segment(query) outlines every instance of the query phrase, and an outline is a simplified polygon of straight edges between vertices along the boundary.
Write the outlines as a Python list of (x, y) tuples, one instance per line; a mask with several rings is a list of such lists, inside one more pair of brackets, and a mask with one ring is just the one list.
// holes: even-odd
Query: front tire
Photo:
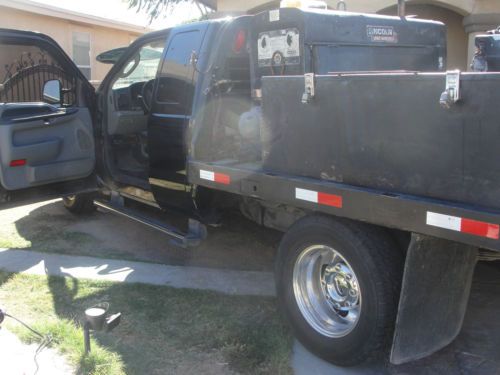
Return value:
[(78, 215), (87, 215), (92, 213), (96, 210), (96, 206), (94, 204), (95, 193), (84, 193), (75, 195), (63, 197), (63, 204), (66, 209), (73, 214)]
[(398, 303), (403, 266), (403, 258), (390, 237), (376, 227), (344, 220), (321, 216), (311, 216), (299, 220), (285, 235), (279, 247), (275, 271), (278, 298), (281, 309), (300, 342), (314, 353), (326, 360), (337, 365), (350, 366), (381, 357), (386, 353), (392, 338)]

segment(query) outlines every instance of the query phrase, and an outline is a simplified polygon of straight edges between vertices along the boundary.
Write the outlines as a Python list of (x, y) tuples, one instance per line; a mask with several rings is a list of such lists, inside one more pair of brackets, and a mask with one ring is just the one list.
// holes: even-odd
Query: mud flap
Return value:
[(477, 248), (455, 242), (417, 234), (413, 233), (406, 260), (401, 294), (391, 355), (391, 363), (400, 364), (425, 357), (441, 349), (453, 341), (461, 329), (469, 297), (473, 273), (477, 260)]

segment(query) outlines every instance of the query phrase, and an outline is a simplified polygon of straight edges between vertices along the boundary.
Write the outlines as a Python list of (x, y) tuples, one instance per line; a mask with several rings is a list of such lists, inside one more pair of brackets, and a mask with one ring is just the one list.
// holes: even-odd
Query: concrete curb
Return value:
[(19, 338), (9, 331), (4, 326), (0, 331), (0, 346), (3, 350), (0, 350), (0, 362), (2, 365), (2, 373), (16, 375), (27, 374), (48, 375), (62, 375), (75, 374), (76, 372), (68, 362), (64, 356), (54, 349), (50, 348), (46, 348), (37, 355), (37, 360), (39, 367), (38, 372), (36, 371), (35, 354), (39, 344), (25, 344), (21, 342)]
[(322, 360), (311, 353), (296, 340), (295, 339), (291, 363), (295, 375), (388, 375), (389, 373), (382, 363), (367, 365), (363, 365), (352, 367), (339, 367)]
[(0, 249), (0, 269), (5, 271), (35, 275), (65, 276), (74, 278), (116, 282), (141, 283), (156, 285), (163, 285), (178, 288), (186, 288), (210, 290), (233, 295), (245, 295), (274, 296), (275, 292), (273, 275), (269, 272), (237, 271), (194, 267), (174, 266), (119, 260), (104, 259), (80, 256), (73, 256), (43, 253), (23, 250)]

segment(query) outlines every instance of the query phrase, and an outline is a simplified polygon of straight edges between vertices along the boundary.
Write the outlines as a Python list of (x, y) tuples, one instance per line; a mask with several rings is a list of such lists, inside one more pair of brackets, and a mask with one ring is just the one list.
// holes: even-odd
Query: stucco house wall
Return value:
[(111, 27), (106, 27), (88, 23), (74, 21), (62, 18), (49, 16), (3, 6), (0, 3), (0, 24), (2, 28), (7, 28), (34, 31), (37, 31), (48, 35), (55, 39), (70, 57), (73, 57), (73, 32), (79, 32), (88, 33), (90, 37), (90, 50), (91, 80), (98, 82), (102, 80), (109, 70), (111, 66), (106, 64), (98, 63), (95, 59), (98, 54), (111, 49), (126, 46), (142, 34), (141, 32), (124, 30)]

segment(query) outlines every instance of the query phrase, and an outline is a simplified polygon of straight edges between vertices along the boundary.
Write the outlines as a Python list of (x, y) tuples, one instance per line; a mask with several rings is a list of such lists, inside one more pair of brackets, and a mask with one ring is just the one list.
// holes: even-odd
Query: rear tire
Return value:
[(328, 361), (341, 366), (350, 366), (385, 356), (392, 339), (399, 297), (403, 267), (403, 257), (389, 236), (374, 226), (323, 216), (310, 216), (297, 221), (285, 235), (280, 244), (275, 269), (277, 292), (280, 308), (300, 342), (315, 354)]
[(78, 215), (88, 215), (92, 213), (96, 210), (96, 206), (94, 204), (95, 193), (85, 193), (64, 197), (63, 198), (63, 204), (66, 209), (73, 214)]

